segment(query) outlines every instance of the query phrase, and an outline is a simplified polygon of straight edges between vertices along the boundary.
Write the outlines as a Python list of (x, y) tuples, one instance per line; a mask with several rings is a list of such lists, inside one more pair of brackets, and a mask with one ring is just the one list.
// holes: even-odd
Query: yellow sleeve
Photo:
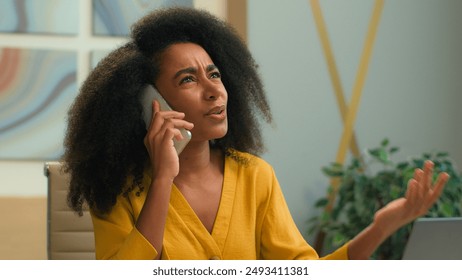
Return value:
[(348, 260), (348, 244), (346, 244), (334, 252), (320, 259), (318, 254), (305, 240), (298, 229), (291, 215), (279, 184), (273, 170), (271, 169), (272, 174), (267, 174), (272, 179), (272, 187), (269, 196), (268, 203), (266, 208), (264, 220), (261, 231), (261, 242), (262, 240), (261, 257), (264, 259), (272, 259), (276, 260), (281, 259), (311, 259), (334, 260)]
[(323, 260), (348, 260), (348, 247), (349, 243), (346, 243), (335, 251), (321, 258)]
[(113, 208), (111, 212), (103, 217), (100, 217), (91, 212), (92, 219), (94, 228), (95, 242), (96, 259), (120, 259), (151, 260), (157, 256), (157, 251), (137, 229), (134, 225), (135, 218), (132, 212), (130, 203), (127, 198), (120, 195), (117, 200), (116, 204)]
[(279, 184), (271, 167), (271, 174), (267, 174), (268, 178), (272, 178), (270, 193), (268, 195), (266, 210), (261, 214), (265, 215), (261, 231), (261, 249), (260, 253), (262, 259), (269, 259), (278, 260), (283, 259), (287, 260), (302, 259), (318, 259), (319, 257), (317, 253), (305, 240), (299, 231), (291, 215)]

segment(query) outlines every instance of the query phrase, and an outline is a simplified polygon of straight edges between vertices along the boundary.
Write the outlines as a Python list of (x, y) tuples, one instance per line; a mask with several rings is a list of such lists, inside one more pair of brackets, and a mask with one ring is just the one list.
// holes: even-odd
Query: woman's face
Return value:
[(221, 75), (219, 70), (215, 65), (205, 50), (199, 45), (192, 43), (177, 43), (168, 47), (160, 56), (160, 70), (159, 75), (156, 81), (156, 87), (167, 102), (174, 110), (185, 113), (185, 120), (193, 123), (195, 127), (191, 130), (192, 136), (192, 141), (202, 141), (222, 138), (226, 135), (228, 127), (226, 108), (228, 99), (227, 92), (221, 80)]

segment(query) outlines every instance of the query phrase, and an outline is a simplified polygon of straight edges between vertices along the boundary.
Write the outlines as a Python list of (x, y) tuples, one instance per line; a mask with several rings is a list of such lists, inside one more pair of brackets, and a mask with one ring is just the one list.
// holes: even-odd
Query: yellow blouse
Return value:
[[(302, 237), (291, 216), (273, 169), (267, 162), (250, 154), (233, 151), (235, 155), (244, 158), (246, 162), (238, 161), (231, 157), (225, 157), (224, 180), (219, 208), (211, 235), (206, 229), (177, 187), (173, 184), (164, 236), (162, 259), (241, 259), (245, 260), (266, 259), (270, 260), (283, 259), (319, 259), (318, 254)], [(113, 209), (104, 219), (92, 214), (95, 235), (96, 259), (153, 259), (157, 254), (155, 249), (134, 226), (142, 208), (151, 179), (147, 173), (144, 181), (145, 189), (138, 197), (132, 191), (128, 197), (119, 196)], [(324, 259), (347, 259), (347, 244)]]

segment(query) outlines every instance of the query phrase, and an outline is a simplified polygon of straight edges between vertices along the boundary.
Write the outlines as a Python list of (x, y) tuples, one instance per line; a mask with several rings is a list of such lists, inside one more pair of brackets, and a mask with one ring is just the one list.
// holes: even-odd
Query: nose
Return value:
[(218, 93), (214, 91), (207, 91), (206, 97), (204, 97), (208, 100), (216, 100), (218, 97)]
[(213, 101), (218, 99), (222, 94), (223, 96), (224, 86), (220, 83), (213, 82), (211, 81), (207, 81), (205, 84), (203, 89), (204, 99)]

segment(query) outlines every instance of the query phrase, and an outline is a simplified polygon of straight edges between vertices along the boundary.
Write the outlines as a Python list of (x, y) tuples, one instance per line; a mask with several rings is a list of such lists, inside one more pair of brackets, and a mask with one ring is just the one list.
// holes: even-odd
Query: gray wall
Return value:
[[(459, 107), (462, 103), (462, 57), (459, 53), (462, 48), (462, 19), (459, 15), (462, 10), (462, 0), (390, 0), (385, 2), (354, 130), (361, 150), (378, 145), (383, 138), (388, 137), (393, 145), (402, 147), (397, 156), (398, 160), (430, 151), (448, 151), (456, 162), (462, 165), (462, 151), (459, 146), (462, 141), (459, 119)], [(275, 127), (265, 127), (268, 152), (262, 156), (274, 166), (294, 218), (301, 231), (311, 242), (313, 237), (306, 235), (306, 220), (313, 215), (317, 214), (313, 208), (314, 201), (325, 194), (328, 180), (321, 172), (321, 167), (335, 160), (343, 127), (311, 9), (308, 0), (248, 0), (248, 39), (250, 48), (259, 66), (275, 117)], [(366, 0), (321, 0), (321, 5), (346, 97), (349, 102), (374, 2)]]

